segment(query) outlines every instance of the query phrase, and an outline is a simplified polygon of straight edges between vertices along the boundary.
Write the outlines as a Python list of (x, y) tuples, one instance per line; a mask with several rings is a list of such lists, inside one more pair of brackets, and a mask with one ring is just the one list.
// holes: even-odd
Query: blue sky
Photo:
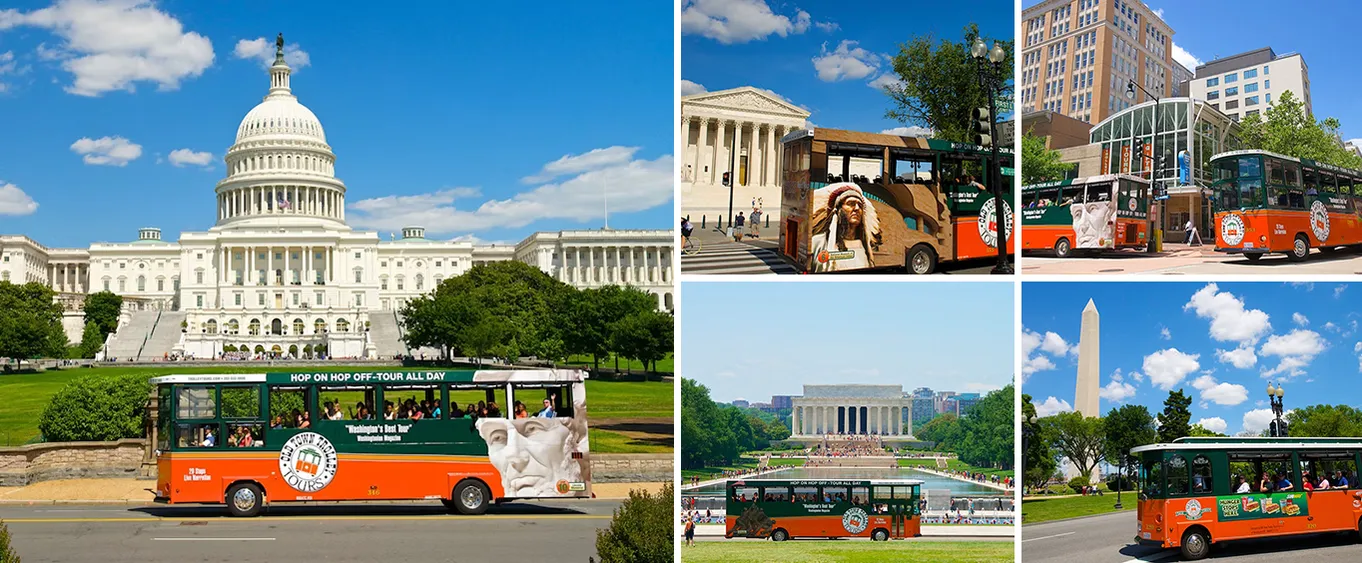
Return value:
[(803, 384), (901, 384), (906, 392), (924, 385), (938, 391), (985, 392), (1011, 384), (1014, 370), (1014, 316), (1013, 283), (967, 282), (835, 282), (684, 282), (681, 324), (682, 374), (708, 386), (715, 401), (729, 402), (737, 398), (765, 402), (777, 394), (801, 394)]
[[(1310, 0), (1304, 9), (1289, 9), (1296, 4), (1265, 0), (1202, 0), (1192, 1), (1153, 0), (1144, 2), (1173, 28), (1174, 58), (1194, 72), (1197, 65), (1219, 58), (1269, 46), (1279, 54), (1300, 52), (1309, 70), (1313, 107), (1316, 118), (1337, 117), (1341, 122), (1341, 136), (1345, 139), (1362, 138), (1362, 106), (1356, 103), (1356, 89), (1352, 82), (1358, 79), (1354, 50), (1341, 46), (1339, 39), (1356, 35), (1356, 23), (1362, 16), (1362, 5), (1352, 0)], [(1039, 2), (1026, 0), (1022, 4), (1027, 7)], [(1263, 18), (1270, 13), (1270, 21)]]
[(388, 234), (406, 224), (423, 224), (431, 238), (475, 237), (494, 241), (516, 241), (532, 231), (601, 227), (603, 190), (610, 188), (611, 228), (669, 228), (673, 207), (674, 7), (667, 2), (551, 2), (530, 10), (508, 3), (429, 2), (397, 9), (384, 3), (250, 2), (23, 0), (0, 6), (0, 120), (7, 132), (0, 140), (0, 233), (26, 234), (49, 246), (87, 246), (90, 242), (135, 240), (138, 226), (160, 226), (171, 240), (185, 230), (205, 230), (215, 223), (213, 185), (225, 175), (222, 159), (243, 116), (266, 94), (275, 33), (285, 33), (294, 93), (319, 116), (337, 160), (337, 176), (347, 183), (350, 225)]
[(975, 21), (985, 37), (1011, 39), (1015, 30), (1014, 3), (1004, 0), (961, 2), (854, 2), (812, 1), (795, 4), (771, 0), (683, 0), (681, 60), (682, 95), (747, 86), (767, 89), (811, 112), (809, 120), (817, 126), (875, 132), (893, 128), (916, 126), (883, 118), (892, 102), (874, 85), (897, 79), (892, 70), (892, 56), (897, 54), (899, 45), (918, 35), (931, 33), (939, 40), (963, 41), (963, 27)]
[(1160, 412), (1170, 390), (1181, 389), (1192, 398), (1191, 421), (1223, 433), (1260, 432), (1272, 418), (1265, 394), (1269, 381), (1285, 385), (1285, 408), (1318, 404), (1348, 404), (1355, 407), (1362, 387), (1362, 330), (1362, 285), (1337, 283), (1174, 283), (1168, 282), (1036, 283), (1023, 283), (1023, 392), (1030, 394), (1042, 416), (1069, 409), (1074, 400), (1081, 312), (1091, 298), (1100, 312), (1101, 411), (1105, 413), (1122, 404), (1146, 405), (1152, 414)]

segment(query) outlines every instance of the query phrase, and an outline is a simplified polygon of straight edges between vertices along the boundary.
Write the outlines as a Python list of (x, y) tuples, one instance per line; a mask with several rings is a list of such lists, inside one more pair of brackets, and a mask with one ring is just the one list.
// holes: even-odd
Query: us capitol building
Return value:
[(537, 267), (556, 279), (579, 288), (629, 284), (657, 296), (659, 309), (673, 309), (673, 230), (582, 230), (535, 233), (514, 246), (426, 239), (422, 226), (404, 227), (400, 240), (380, 241), (378, 232), (354, 230), (345, 222), (345, 185), (334, 173), (336, 157), (315, 114), (297, 100), (290, 87), (290, 70), (279, 47), (271, 68), (269, 94), (245, 116), (225, 157), (227, 176), (216, 184), (217, 223), (205, 232), (184, 232), (177, 243), (164, 241), (158, 228), (143, 228), (133, 243), (94, 243), (87, 249), (50, 249), (25, 236), (0, 235), (0, 281), (44, 283), (57, 292), (66, 309), (64, 324), (72, 342), (81, 339), (85, 294), (108, 290), (125, 298), (120, 327), (100, 354), (112, 358), (159, 358), (167, 354), (213, 359), (226, 345), (300, 356), (323, 344), (331, 357), (367, 358), (405, 354), (397, 311), (408, 301), (479, 264), (514, 259)]

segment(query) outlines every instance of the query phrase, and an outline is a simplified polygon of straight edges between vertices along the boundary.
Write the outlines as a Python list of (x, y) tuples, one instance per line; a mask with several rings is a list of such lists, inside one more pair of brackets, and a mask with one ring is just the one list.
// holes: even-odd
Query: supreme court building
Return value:
[(732, 191), (733, 212), (751, 213), (754, 199), (773, 223), (780, 215), (782, 152), (781, 138), (791, 132), (805, 128), (809, 112), (761, 89), (747, 86), (726, 90), (683, 96), (681, 131), (683, 149), (680, 157), (682, 214), (698, 224), (703, 216), (710, 225), (721, 215), (727, 217), (731, 190), (722, 184), (723, 173), (731, 171), (736, 183)]
[(911, 440), (911, 398), (905, 398), (901, 385), (871, 385), (846, 384), (842, 385), (803, 385), (803, 396), (792, 397), (792, 439), (838, 435), (876, 435), (886, 438), (899, 437)]

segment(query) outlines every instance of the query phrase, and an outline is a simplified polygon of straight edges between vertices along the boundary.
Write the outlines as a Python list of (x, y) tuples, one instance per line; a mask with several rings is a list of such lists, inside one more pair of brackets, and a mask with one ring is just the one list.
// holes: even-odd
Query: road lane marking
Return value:
[(1033, 541), (1062, 537), (1074, 534), (1076, 532), (1067, 532), (1064, 533), (1036, 538), (1031, 538), (1023, 539), (1022, 543)]
[(459, 520), (542, 520), (611, 519), (613, 515), (539, 515), (529, 516), (507, 515), (387, 515), (365, 516), (303, 516), (272, 516), (248, 518), (211, 517), (135, 517), (113, 518), (5, 518), (4, 523), (96, 523), (119, 522), (183, 522), (187, 521), (236, 522), (278, 521), (349, 520), (429, 520), (436, 521)]
[(209, 537), (156, 537), (152, 541), (275, 541), (277, 538), (268, 538), (224, 537), (219, 538)]

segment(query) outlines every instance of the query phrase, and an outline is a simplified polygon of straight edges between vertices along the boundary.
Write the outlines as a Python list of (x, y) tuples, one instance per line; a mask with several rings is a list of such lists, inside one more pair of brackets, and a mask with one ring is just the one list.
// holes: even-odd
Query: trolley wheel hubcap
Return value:
[(1069, 251), (1069, 245), (1067, 241), (1060, 241), (1057, 246), (1058, 253), (1065, 254)]
[(912, 264), (914, 272), (919, 273), (924, 273), (927, 271), (929, 264), (929, 259), (926, 254), (927, 252), (919, 251), (913, 255)]
[(1201, 536), (1197, 534), (1193, 534), (1188, 537), (1187, 542), (1187, 547), (1189, 552), (1198, 554), (1203, 552), (1205, 548), (1205, 543)]
[(466, 488), (461, 496), (461, 500), (464, 506), (469, 509), (475, 509), (483, 504), (483, 495), (481, 489), (475, 486), (471, 486)]
[(1295, 253), (1299, 256), (1304, 256), (1308, 251), (1308, 247), (1303, 239), (1296, 239), (1295, 244)]
[(248, 511), (254, 508), (257, 503), (256, 494), (250, 488), (244, 487), (236, 491), (233, 497), (233, 503), (238, 510), (244, 511)]

